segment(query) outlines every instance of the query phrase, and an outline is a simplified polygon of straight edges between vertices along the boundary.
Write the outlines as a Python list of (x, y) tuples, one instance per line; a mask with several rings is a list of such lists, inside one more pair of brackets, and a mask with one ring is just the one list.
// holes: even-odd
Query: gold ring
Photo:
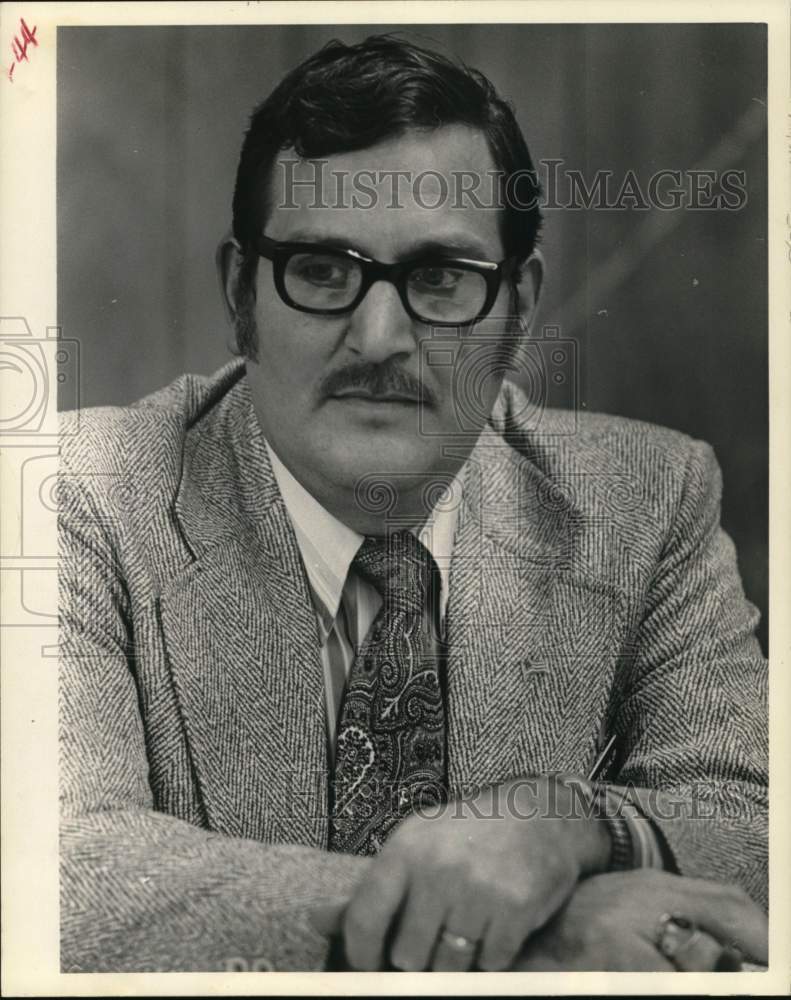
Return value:
[(465, 936), (454, 933), (444, 928), (440, 937), (441, 941), (454, 951), (461, 953), (471, 954), (477, 949), (477, 942), (470, 939)]

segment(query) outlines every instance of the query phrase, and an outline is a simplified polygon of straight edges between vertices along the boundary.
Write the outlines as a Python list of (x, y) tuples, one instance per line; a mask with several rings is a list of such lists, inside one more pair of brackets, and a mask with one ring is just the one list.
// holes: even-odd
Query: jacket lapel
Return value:
[(326, 844), (326, 758), (323, 679), (316, 620), (294, 532), (276, 485), (244, 378), (188, 435), (182, 480), (176, 502), (176, 516), (195, 561), (161, 594), (161, 619), (173, 681), (209, 826), (226, 834), (262, 840)]
[(557, 486), (538, 466), (487, 429), (470, 456), (452, 564), (447, 621), (449, 780), (455, 794), (514, 776), (557, 770), (585, 772), (595, 757), (601, 737), (599, 720), (606, 714), (608, 685), (615, 667), (615, 637), (621, 614), (620, 593), (575, 571), (583, 517), (575, 504), (559, 494)]

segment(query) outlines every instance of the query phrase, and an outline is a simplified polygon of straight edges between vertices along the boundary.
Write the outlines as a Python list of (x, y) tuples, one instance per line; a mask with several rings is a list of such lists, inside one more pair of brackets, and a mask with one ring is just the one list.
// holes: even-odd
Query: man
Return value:
[[(765, 666), (753, 634), (757, 616), (743, 596), (732, 545), (719, 528), (719, 473), (710, 449), (677, 433), (613, 418), (536, 411), (503, 376), (528, 335), (542, 281), (534, 165), (511, 111), (483, 78), (432, 53), (392, 38), (372, 38), (358, 46), (329, 45), (291, 73), (255, 113), (242, 150), (233, 207), (233, 233), (217, 253), (223, 290), (243, 357), (210, 378), (185, 377), (133, 407), (83, 412), (78, 434), (64, 437), (61, 480), (62, 596), (62, 961), (66, 969), (356, 969), (728, 968), (735, 951), (765, 959), (766, 847)], [(467, 178), (488, 180), (494, 201), (462, 196)]]

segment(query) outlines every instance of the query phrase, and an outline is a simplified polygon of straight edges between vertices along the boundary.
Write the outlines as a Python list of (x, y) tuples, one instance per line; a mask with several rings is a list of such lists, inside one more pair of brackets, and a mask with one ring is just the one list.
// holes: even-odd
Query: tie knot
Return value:
[(385, 602), (417, 610), (425, 607), (432, 573), (436, 565), (429, 551), (410, 531), (402, 530), (383, 537), (366, 537), (352, 563), (352, 568), (378, 591)]

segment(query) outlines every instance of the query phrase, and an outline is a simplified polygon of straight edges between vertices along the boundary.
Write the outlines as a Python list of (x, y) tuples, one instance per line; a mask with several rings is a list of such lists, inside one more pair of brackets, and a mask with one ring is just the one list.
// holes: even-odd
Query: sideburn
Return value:
[(252, 362), (258, 362), (258, 333), (255, 318), (255, 306), (256, 302), (255, 285), (257, 273), (257, 256), (245, 254), (242, 258), (236, 278), (235, 298), (236, 304), (234, 323), (237, 353)]

